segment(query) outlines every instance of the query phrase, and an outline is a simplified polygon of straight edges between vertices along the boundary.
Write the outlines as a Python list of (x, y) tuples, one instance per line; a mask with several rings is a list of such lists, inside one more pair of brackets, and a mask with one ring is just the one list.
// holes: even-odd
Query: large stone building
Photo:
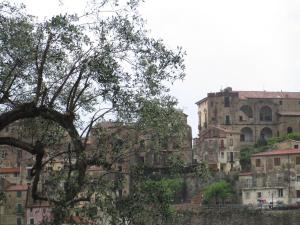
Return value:
[[(256, 144), (260, 140), (265, 140), (274, 136), (279, 136), (287, 133), (300, 131), (300, 92), (278, 92), (256, 91), (234, 91), (230, 88), (227, 88), (222, 91), (215, 93), (208, 93), (206, 97), (196, 103), (198, 107), (199, 125), (199, 144), (194, 157), (199, 160), (207, 160), (210, 166), (219, 170), (239, 169), (238, 160), (239, 162), (239, 150), (244, 146)], [(206, 156), (211, 156), (209, 161)], [(215, 132), (216, 129), (223, 132)], [(214, 160), (212, 155), (215, 155)]]

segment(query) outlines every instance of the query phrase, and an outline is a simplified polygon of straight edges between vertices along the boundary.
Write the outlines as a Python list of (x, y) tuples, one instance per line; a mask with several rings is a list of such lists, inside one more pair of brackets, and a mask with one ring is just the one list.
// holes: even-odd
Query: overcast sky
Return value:
[[(193, 129), (193, 136), (197, 136), (197, 109), (195, 102), (205, 97), (208, 92), (215, 92), (230, 85), (235, 90), (300, 91), (300, 0), (185, 0), (147, 0), (140, 6), (140, 12), (147, 21), (147, 25), (154, 37), (162, 38), (169, 47), (181, 46), (187, 51), (186, 62), (186, 79), (182, 82), (177, 82), (171, 91), (179, 99), (179, 105), (189, 117), (188, 121)], [(15, 0), (26, 3), (29, 12), (40, 16), (52, 14), (58, 12), (59, 0)], [(64, 0), (64, 7), (72, 11), (82, 8), (85, 1), (81, 0)]]

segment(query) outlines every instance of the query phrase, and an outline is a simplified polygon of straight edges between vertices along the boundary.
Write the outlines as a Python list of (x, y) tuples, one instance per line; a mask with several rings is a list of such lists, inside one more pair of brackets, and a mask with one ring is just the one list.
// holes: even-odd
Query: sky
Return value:
[[(300, 91), (300, 0), (187, 0), (146, 0), (140, 7), (140, 14), (147, 20), (147, 27), (150, 31), (151, 36), (163, 39), (168, 47), (173, 48), (180, 45), (187, 53), (185, 58), (186, 74), (184, 81), (178, 81), (171, 89), (171, 93), (179, 100), (179, 106), (188, 116), (188, 122), (193, 130), (193, 136), (197, 137), (197, 107), (194, 103), (206, 96), (208, 92), (216, 92), (229, 86), (235, 90), (278, 91)], [(71, 12), (84, 8), (85, 0), (64, 0), (62, 5), (56, 0), (14, 0), (26, 4), (29, 12), (42, 17), (56, 13), (64, 8)]]

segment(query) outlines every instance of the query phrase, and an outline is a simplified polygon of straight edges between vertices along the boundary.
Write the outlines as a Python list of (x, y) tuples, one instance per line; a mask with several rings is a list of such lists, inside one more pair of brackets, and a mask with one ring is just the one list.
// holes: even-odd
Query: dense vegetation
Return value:
[(209, 204), (207, 203), (211, 203), (218, 204), (223, 203), (232, 196), (233, 192), (233, 188), (232, 188), (231, 184), (224, 180), (220, 180), (220, 181), (212, 183), (204, 189), (203, 195), (204, 199), (204, 203)]

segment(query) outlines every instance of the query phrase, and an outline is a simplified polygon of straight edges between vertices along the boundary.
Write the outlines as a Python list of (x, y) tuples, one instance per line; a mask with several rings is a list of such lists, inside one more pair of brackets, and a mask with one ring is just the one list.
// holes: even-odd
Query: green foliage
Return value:
[(268, 145), (271, 146), (277, 144), (275, 143), (279, 143), (287, 140), (295, 140), (300, 141), (300, 133), (294, 132), (292, 133), (286, 134), (282, 136), (278, 137), (275, 137), (268, 139)]
[(117, 203), (117, 209), (123, 221), (127, 221), (131, 224), (146, 225), (153, 225), (162, 224), (160, 225), (172, 224), (173, 219), (176, 214), (174, 210), (171, 206), (171, 203), (175, 201), (176, 195), (180, 192), (183, 187), (183, 183), (181, 179), (177, 178), (173, 178), (171, 179), (167, 178), (155, 179), (135, 179), (132, 192), (127, 196), (120, 199)]
[(224, 201), (232, 196), (233, 192), (233, 190), (230, 184), (227, 182), (223, 180), (222, 181), (216, 182), (212, 184), (205, 188), (203, 194), (204, 198), (204, 202), (207, 203), (214, 201), (215, 205), (216, 204), (223, 202), (224, 204)]

